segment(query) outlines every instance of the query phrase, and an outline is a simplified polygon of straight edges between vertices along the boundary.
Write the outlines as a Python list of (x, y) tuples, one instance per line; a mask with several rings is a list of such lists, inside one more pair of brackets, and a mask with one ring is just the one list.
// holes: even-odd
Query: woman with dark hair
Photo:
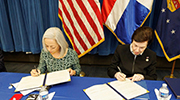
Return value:
[(132, 36), (132, 40), (131, 44), (122, 45), (118, 45), (115, 51), (114, 55), (112, 59), (112, 63), (111, 64), (109, 68), (108, 66), (108, 75), (113, 78), (114, 77), (118, 80), (122, 81), (123, 80), (127, 77), (133, 81), (139, 81), (144, 79), (151, 80), (156, 80), (157, 78), (155, 64), (156, 66), (156, 53), (146, 47), (150, 44), (153, 38), (153, 32), (152, 28), (145, 26), (144, 27), (140, 27), (135, 30)]

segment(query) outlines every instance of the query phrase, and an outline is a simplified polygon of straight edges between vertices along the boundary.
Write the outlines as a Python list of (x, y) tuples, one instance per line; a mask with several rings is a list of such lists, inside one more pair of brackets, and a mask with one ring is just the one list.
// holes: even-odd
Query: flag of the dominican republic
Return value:
[(158, 23), (155, 32), (155, 34), (162, 49), (164, 54), (168, 61), (172, 61), (180, 57), (180, 1), (176, 0), (163, 0), (161, 10), (159, 17)]
[(64, 30), (72, 45), (74, 49), (78, 54), (78, 57), (80, 57), (84, 55), (90, 51), (95, 47), (97, 46), (105, 40), (104, 37), (103, 27), (102, 16), (100, 10), (100, 4), (98, 0), (59, 0), (59, 6), (58, 13), (61, 20), (62, 21)]
[(103, 0), (102, 9), (102, 13), (103, 19), (105, 26), (107, 26), (110, 31), (114, 34), (119, 42), (123, 44), (130, 44), (131, 42), (131, 37), (134, 31), (135, 30), (142, 25), (143, 25), (144, 21), (146, 20), (150, 13), (152, 8), (153, 0)]

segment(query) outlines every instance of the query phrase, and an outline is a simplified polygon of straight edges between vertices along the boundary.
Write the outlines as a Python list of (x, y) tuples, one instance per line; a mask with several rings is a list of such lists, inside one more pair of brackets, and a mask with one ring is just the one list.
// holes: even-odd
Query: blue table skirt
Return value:
[[(55, 94), (53, 98), (53, 100), (89, 100), (88, 96), (87, 96), (83, 90), (89, 87), (94, 85), (107, 83), (113, 81), (117, 79), (113, 78), (106, 78), (88, 77), (80, 77), (72, 76), (70, 82), (63, 83), (52, 86), (50, 90), (49, 89), (49, 93), (54, 92), (55, 92)], [(30, 75), (31, 74), (17, 73), (1, 72), (0, 75), (0, 96), (1, 100), (7, 100), (11, 98), (15, 93), (14, 92), (15, 89), (8, 89), (8, 88), (10, 85), (10, 83), (15, 83), (20, 81), (22, 77)], [(150, 92), (148, 93), (149, 95), (150, 100), (155, 100), (157, 99), (155, 94), (154, 91), (155, 88), (159, 89), (161, 87), (162, 83), (166, 83), (164, 81), (160, 81), (142, 80), (145, 81), (147, 88)], [(28, 95), (27, 96), (23, 96), (21, 100), (25, 100), (26, 99)], [(171, 100), (175, 100), (175, 96), (173, 95), (172, 94)], [(170, 92), (171, 95), (172, 93), (172, 92), (169, 88)], [(34, 93), (39, 93), (37, 92), (31, 92)], [(18, 91), (17, 93), (19, 93)]]

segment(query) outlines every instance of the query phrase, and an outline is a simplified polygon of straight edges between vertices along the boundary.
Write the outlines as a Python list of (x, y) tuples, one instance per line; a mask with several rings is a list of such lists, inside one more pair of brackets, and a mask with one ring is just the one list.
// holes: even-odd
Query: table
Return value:
[[(116, 80), (115, 78), (107, 78), (89, 77), (82, 77), (72, 76), (70, 82), (63, 83), (56, 85), (52, 86), (50, 90), (49, 89), (49, 93), (54, 92), (56, 92), (53, 98), (53, 100), (89, 100), (88, 96), (87, 96), (83, 90), (91, 86), (98, 84), (102, 84), (110, 82)], [(1, 100), (7, 100), (11, 98), (15, 93), (14, 92), (15, 89), (8, 89), (8, 88), (10, 85), (10, 83), (14, 83), (19, 82), (22, 77), (30, 75), (30, 74), (21, 73), (17, 73), (1, 72), (0, 75), (0, 96)], [(149, 94), (150, 100), (156, 100), (156, 96), (154, 92), (154, 88), (160, 89), (159, 88), (161, 87), (162, 83), (166, 83), (163, 81), (158, 81), (146, 80), (142, 80), (146, 82), (147, 86), (147, 88), (150, 92)], [(172, 94), (171, 100), (176, 100), (174, 95), (170, 89), (170, 94)], [(28, 96), (23, 96), (21, 100), (25, 100), (27, 97)], [(35, 93), (39, 93), (37, 92), (32, 92)]]

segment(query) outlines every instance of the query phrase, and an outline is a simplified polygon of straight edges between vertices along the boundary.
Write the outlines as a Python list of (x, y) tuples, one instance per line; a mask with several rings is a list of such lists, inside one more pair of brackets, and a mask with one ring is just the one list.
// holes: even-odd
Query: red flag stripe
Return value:
[[(83, 41), (81, 37), (79, 35), (74, 25), (70, 15), (67, 10), (64, 4), (65, 3), (60, 0), (60, 2), (61, 2), (64, 13), (70, 23), (70, 25), (72, 28), (74, 32), (75, 37), (78, 38), (79, 41)], [(85, 43), (84, 42), (80, 42), (80, 45), (82, 45), (82, 47), (85, 51), (86, 50), (88, 49)], [(64, 28), (66, 29), (69, 27), (67, 26)], [(74, 39), (74, 37), (71, 37), (71, 39)], [(73, 33), (72, 31), (71, 33), (67, 33), (69, 34)], [(65, 23), (66, 22), (62, 23), (65, 24)], [(66, 21), (67, 21), (67, 20), (66, 19)]]
[[(105, 7), (102, 8), (102, 13), (103, 13), (102, 18), (103, 16), (103, 22), (105, 23), (109, 14), (110, 14), (112, 9), (114, 5), (117, 0), (103, 0), (103, 6)], [(107, 8), (105, 9), (103, 9), (103, 8)]]
[(64, 30), (69, 39), (72, 44), (73, 47), (78, 54), (78, 58), (82, 56), (104, 41), (104, 36), (103, 29), (102, 18), (99, 7), (98, 6), (99, 3), (94, 1), (95, 0), (59, 0), (59, 11), (58, 11), (60, 19), (62, 20)]
[(99, 22), (103, 22), (102, 17), (100, 10), (96, 10), (95, 8), (99, 8), (98, 7), (94, 1), (92, 0), (88, 0), (88, 1), (92, 8), (95, 13), (98, 20), (99, 25), (100, 24), (101, 28), (101, 29), (100, 29), (99, 28), (99, 33), (97, 33), (98, 40), (99, 40), (104, 37), (100, 37), (102, 36), (103, 33), (104, 35), (103, 30), (100, 30), (104, 28), (103, 27), (103, 23), (101, 23)]
[[(84, 34), (81, 34), (81, 39), (79, 39), (78, 37), (74, 39), (77, 39), (81, 43), (81, 45), (78, 46), (78, 48), (81, 48), (80, 51), (83, 52), (92, 46), (89, 43), (86, 36), (83, 37)], [(72, 20), (73, 21), (73, 25), (76, 24), (76, 27), (73, 27), (73, 30), (74, 30), (74, 28), (76, 28), (76, 30), (81, 30), (81, 31), (77, 31), (76, 33), (75, 32), (71, 32), (73, 34), (74, 33), (74, 34), (79, 36), (79, 33), (82, 33), (82, 32), (85, 33), (81, 29), (76, 21), (76, 20)], [(71, 11), (71, 9), (68, 10), (70, 14), (71, 13), (70, 17), (72, 18), (72, 17), (75, 18), (75, 16), (74, 15), (72, 15), (73, 12)], [(87, 49), (82, 50), (82, 47), (84, 48), (83, 46), (85, 45), (82, 45), (82, 44), (85, 44), (87, 46), (88, 46)], [(69, 3), (68, 2), (66, 2), (66, 6), (69, 7)], [(67, 26), (70, 27), (72, 23)], [(79, 47), (80, 46), (82, 45), (82, 47)], [(77, 44), (76, 42), (75, 44)], [(86, 42), (84, 43), (84, 42)], [(64, 1), (65, 2), (65, 1)], [(66, 20), (67, 21), (67, 20)], [(77, 32), (78, 32), (78, 33)], [(77, 33), (77, 34), (76, 34)], [(85, 39), (86, 39), (86, 40)], [(86, 44), (85, 43), (86, 43)]]
[[(99, 35), (98, 28), (97, 28), (97, 25), (95, 23), (90, 14), (87, 12), (87, 8), (85, 6), (82, 1), (78, 1), (77, 3), (78, 3), (79, 6), (84, 14), (86, 16), (87, 20), (89, 23), (92, 29), (92, 28), (96, 35)], [(96, 40), (99, 41), (99, 39)], [(98, 37), (98, 36), (97, 36)], [(94, 41), (94, 40), (93, 40)], [(96, 41), (95, 41), (96, 42)]]
[[(72, 35), (71, 33), (70, 35), (70, 30), (67, 28), (66, 28), (66, 32), (65, 32), (68, 37), (72, 37)], [(81, 53), (77, 47), (78, 46), (74, 45), (73, 46), (75, 50), (78, 54), (82, 54)], [(74, 43), (74, 39), (72, 38), (71, 41), (72, 42)], [(66, 27), (68, 26), (64, 23), (64, 27)], [(58, 12), (61, 12), (60, 9), (58, 9), (59, 11)], [(67, 34), (68, 32), (69, 34)], [(60, 14), (61, 13), (59, 13), (59, 14)]]
[[(69, 29), (66, 24), (68, 22), (64, 23), (63, 21), (64, 25), (63, 23), (64, 27), (65, 29), (66, 27), (66, 34), (68, 37), (68, 38), (72, 37), (70, 40), (72, 43), (76, 43), (74, 44), (72, 44), (75, 50), (78, 54), (81, 54), (82, 51), (83, 52), (85, 51), (81, 49), (81, 52), (79, 50), (80, 49), (76, 49), (80, 47), (82, 48), (79, 42), (76, 38), (73, 38), (73, 37)], [(65, 15), (64, 18), (66, 18)], [(67, 34), (67, 33), (68, 33), (69, 34)], [(77, 46), (78, 46), (78, 47), (77, 48)]]
[[(81, 2), (81, 0), (77, 2), (79, 7), (80, 7), (82, 12), (83, 12), (84, 15), (86, 20), (83, 20), (84, 23), (84, 21), (88, 21), (89, 24), (85, 26), (88, 28), (86, 29), (90, 29), (88, 30), (89, 34), (93, 37), (93, 39), (96, 43), (100, 40), (101, 36), (99, 34), (100, 32), (103, 33), (103, 31), (102, 27), (98, 27), (98, 26), (102, 26), (104, 25), (100, 25), (99, 21), (97, 17), (96, 12), (95, 14), (90, 3), (86, 1), (83, 2), (83, 0)], [(91, 14), (94, 13), (93, 15), (96, 15), (96, 17), (90, 15), (91, 12)], [(100, 15), (99, 17), (101, 17), (101, 16), (100, 12), (98, 9), (97, 11), (99, 11), (99, 16)], [(97, 39), (94, 39), (94, 36), (96, 38), (97, 36)], [(98, 8), (96, 5), (95, 3), (96, 8)], [(94, 17), (94, 20), (91, 18)], [(74, 0), (73, 2), (75, 2)], [(96, 24), (95, 22), (96, 20)], [(90, 30), (91, 29), (93, 30)]]
[[(68, 37), (72, 37), (72, 34), (70, 34), (70, 31), (68, 28), (66, 28), (66, 32), (65, 32)], [(76, 45), (73, 45), (74, 48), (77, 53), (77, 54), (81, 54), (81, 53), (77, 47)], [(74, 39), (73, 38), (70, 40), (73, 44), (74, 43)], [(59, 10), (61, 9), (58, 9), (59, 14), (61, 14), (63, 13)], [(64, 22), (64, 26), (67, 27), (65, 23)], [(62, 16), (61, 19), (63, 22)], [(67, 34), (68, 32), (69, 34)]]
[[(95, 43), (92, 37), (89, 37), (87, 36), (91, 36), (90, 35), (87, 29), (87, 28), (84, 24), (80, 17), (75, 9), (77, 8), (74, 8), (74, 6), (71, 0), (68, 1), (68, 2), (74, 15), (76, 18), (77, 22), (79, 25), (81, 29), (84, 33), (85, 36), (87, 37), (88, 37), (88, 38), (87, 38), (91, 46), (94, 44), (95, 44)], [(79, 2), (80, 2), (80, 1), (79, 0)]]

